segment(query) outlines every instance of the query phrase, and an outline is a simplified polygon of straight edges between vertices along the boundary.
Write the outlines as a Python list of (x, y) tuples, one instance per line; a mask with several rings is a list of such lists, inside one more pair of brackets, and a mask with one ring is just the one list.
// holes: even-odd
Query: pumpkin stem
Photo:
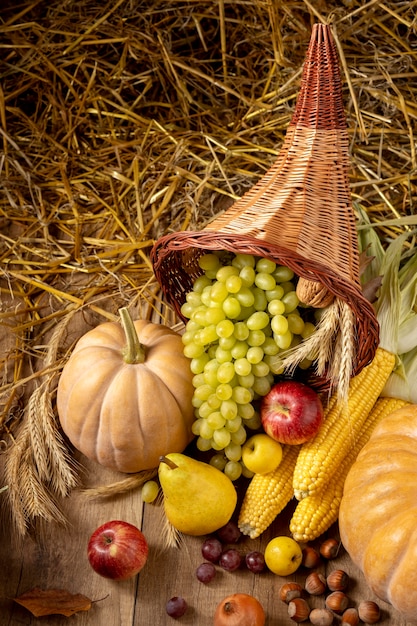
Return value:
[(143, 363), (145, 360), (145, 350), (142, 344), (140, 343), (138, 335), (131, 316), (127, 308), (123, 307), (119, 311), (121, 322), (126, 338), (126, 345), (123, 351), (124, 362), (133, 364), (138, 363)]

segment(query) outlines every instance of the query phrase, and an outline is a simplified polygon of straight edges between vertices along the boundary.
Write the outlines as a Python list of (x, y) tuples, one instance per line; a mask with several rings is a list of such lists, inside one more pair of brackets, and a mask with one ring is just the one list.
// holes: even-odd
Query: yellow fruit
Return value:
[(265, 561), (268, 568), (274, 573), (280, 576), (287, 576), (295, 572), (302, 562), (302, 550), (299, 544), (293, 539), (287, 536), (279, 536), (274, 538), (267, 544), (264, 555)]

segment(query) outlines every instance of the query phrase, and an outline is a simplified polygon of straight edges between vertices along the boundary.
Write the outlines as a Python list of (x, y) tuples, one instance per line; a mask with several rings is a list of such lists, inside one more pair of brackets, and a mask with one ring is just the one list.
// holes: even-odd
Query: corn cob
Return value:
[(322, 489), (329, 477), (335, 474), (357, 438), (367, 417), (377, 400), (388, 378), (395, 366), (396, 358), (394, 354), (378, 347), (372, 362), (350, 381), (347, 404), (329, 402), (329, 408), (325, 409), (324, 421), (317, 434), (301, 446), (294, 472), (293, 485), (295, 497), (300, 500)]
[(255, 474), (252, 479), (246, 491), (238, 518), (238, 525), (242, 533), (252, 538), (258, 537), (273, 522), (276, 517), (293, 498), (292, 477), (300, 446), (296, 445), (283, 445), (283, 454), (281, 462), (275, 470), (263, 475)]
[(290, 530), (294, 539), (300, 542), (312, 541), (324, 533), (338, 518), (345, 480), (350, 468), (356, 459), (360, 451), (369, 439), (374, 428), (384, 417), (408, 403), (402, 400), (394, 398), (379, 398), (367, 418), (357, 442), (345, 458), (337, 472), (329, 477), (328, 483), (315, 493), (304, 498), (298, 503), (290, 522)]

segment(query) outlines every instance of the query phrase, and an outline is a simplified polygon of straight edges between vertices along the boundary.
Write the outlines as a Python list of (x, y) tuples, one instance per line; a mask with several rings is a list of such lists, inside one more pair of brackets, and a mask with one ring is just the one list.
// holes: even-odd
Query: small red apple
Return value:
[(315, 435), (323, 421), (323, 405), (316, 391), (303, 383), (293, 380), (284, 380), (275, 384), (266, 396), (262, 397), (260, 408), (260, 416), (264, 431), (272, 438), (281, 443), (288, 444), (300, 444), (310, 439)]
[(89, 540), (87, 551), (88, 559), (92, 568), (101, 576), (119, 581), (133, 577), (144, 567), (148, 556), (148, 546), (146, 538), (137, 527), (127, 522), (118, 520), (113, 520), (105, 523), (94, 531)]

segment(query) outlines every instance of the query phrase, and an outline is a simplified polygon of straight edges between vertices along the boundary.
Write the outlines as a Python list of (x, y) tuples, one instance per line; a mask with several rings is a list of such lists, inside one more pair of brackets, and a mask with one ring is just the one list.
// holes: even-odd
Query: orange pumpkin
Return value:
[(62, 429), (72, 444), (87, 457), (106, 467), (123, 472), (130, 473), (159, 467), (159, 456), (174, 452), (182, 452), (193, 437), (191, 427), (194, 420), (192, 375), (189, 359), (184, 356), (181, 336), (166, 326), (142, 320), (132, 321), (126, 309), (120, 309), (122, 324), (114, 322), (103, 323), (85, 334), (78, 342), (64, 367), (58, 383), (57, 396), (57, 409)]
[(407, 405), (383, 419), (376, 427), (367, 443), (359, 454), (346, 479), (339, 514), (339, 524), (342, 543), (353, 561), (362, 571), (368, 584), (377, 596), (389, 603), (401, 613), (408, 622), (417, 623), (417, 587), (415, 583), (415, 568), (417, 557), (417, 405)]

